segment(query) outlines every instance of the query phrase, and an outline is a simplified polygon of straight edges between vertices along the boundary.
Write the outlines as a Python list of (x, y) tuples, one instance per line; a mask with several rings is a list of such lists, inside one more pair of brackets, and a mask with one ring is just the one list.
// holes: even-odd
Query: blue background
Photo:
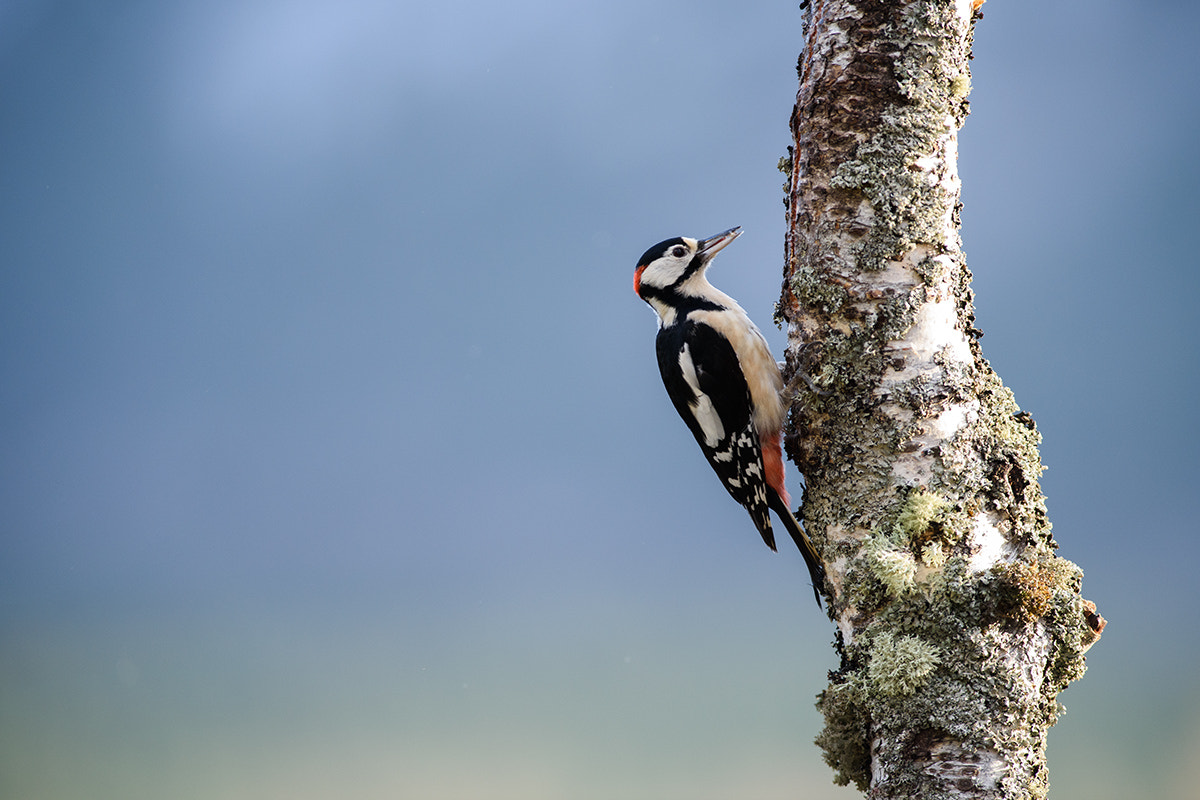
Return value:
[[(802, 18), (794, 3), (640, 2), (293, 0), (86, 3), (10, 0), (0, 5), (0, 796), (16, 798), (846, 798), (810, 741), (822, 725), (812, 703), (835, 659), (797, 554), (772, 555), (714, 479), (663, 393), (653, 358), (654, 315), (630, 292), (634, 260), (653, 241), (744, 226), (746, 234), (718, 260), (711, 278), (752, 311), (779, 354), (784, 338), (769, 322), (779, 290), (784, 220), (778, 158), (786, 153)], [(964, 234), (986, 355), (1044, 432), (1045, 488), (1061, 554), (1085, 568), (1085, 590), (1110, 623), (1050, 740), (1055, 796), (1200, 798), (1200, 677), (1197, 672), (1197, 226), (1198, 8), (1186, 2), (992, 3), (976, 32), (971, 116), (960, 136)]]

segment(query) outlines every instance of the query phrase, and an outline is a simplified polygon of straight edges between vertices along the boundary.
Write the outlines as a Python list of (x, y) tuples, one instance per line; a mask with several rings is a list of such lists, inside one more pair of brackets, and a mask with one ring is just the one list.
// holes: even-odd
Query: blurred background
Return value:
[[(653, 241), (744, 226), (746, 233), (716, 264), (713, 281), (744, 302), (780, 353), (784, 336), (769, 324), (779, 291), (784, 219), (778, 158), (786, 153), (802, 26), (796, 3), (635, 2), (299, 0), (124, 2), (5, 0), (0, 12), (0, 796), (14, 800), (207, 798), (845, 798), (812, 742), (822, 723), (812, 703), (833, 666), (832, 627), (815, 606), (797, 553), (771, 554), (716, 482), (664, 395), (653, 358), (654, 315), (630, 292), (634, 260)], [(972, 114), (960, 136), (964, 234), (987, 356), (1044, 433), (1045, 488), (1061, 554), (1085, 568), (1084, 593), (1110, 622), (1050, 739), (1052, 794), (1064, 798), (1200, 798), (1200, 684), (1195, 565), (1200, 555), (1196, 314), (1200, 8), (1185, 2), (992, 0), (976, 30)]]

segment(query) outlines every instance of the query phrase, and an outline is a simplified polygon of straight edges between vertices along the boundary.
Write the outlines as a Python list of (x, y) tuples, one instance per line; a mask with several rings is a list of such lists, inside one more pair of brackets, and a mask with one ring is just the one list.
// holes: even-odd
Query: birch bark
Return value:
[(1047, 793), (1046, 735), (1058, 712), (1057, 694), (1085, 671), (1084, 651), (1098, 638), (1104, 622), (1080, 593), (1082, 572), (1057, 555), (1039, 481), (1039, 433), (980, 353), (968, 270), (960, 247), (957, 133), (968, 111), (970, 47), (977, 9), (971, 0), (815, 0), (805, 10), (805, 48), (800, 60), (787, 193), (786, 277), (778, 315), (788, 329), (787, 370), (792, 402), (786, 449), (807, 478), (803, 515), (828, 564), (841, 665), (818, 700), (827, 724), (818, 740), (837, 780), (880, 798), (1039, 798)]

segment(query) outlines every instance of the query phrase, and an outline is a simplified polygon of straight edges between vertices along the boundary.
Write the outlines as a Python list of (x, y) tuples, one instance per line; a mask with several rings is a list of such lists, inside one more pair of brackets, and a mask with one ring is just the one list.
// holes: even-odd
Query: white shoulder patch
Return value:
[(705, 438), (705, 444), (713, 449), (725, 436), (724, 426), (710, 398), (701, 391), (693, 359), (690, 353), (689, 346), (685, 344), (679, 355), (679, 364), (684, 379), (698, 400), (689, 404), (690, 410), (698, 422)]
[(754, 422), (760, 432), (781, 430), (785, 417), (785, 410), (780, 395), (783, 385), (780, 370), (769, 349), (766, 340), (741, 307), (731, 300), (729, 306), (721, 311), (698, 310), (691, 313), (689, 317), (718, 331), (732, 345), (747, 381), (754, 409)]

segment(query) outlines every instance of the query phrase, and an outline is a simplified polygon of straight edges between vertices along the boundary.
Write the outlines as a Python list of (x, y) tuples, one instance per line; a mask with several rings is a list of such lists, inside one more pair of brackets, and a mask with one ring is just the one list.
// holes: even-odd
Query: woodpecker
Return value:
[(785, 485), (781, 438), (785, 414), (782, 376), (764, 337), (740, 305), (708, 282), (705, 272), (716, 254), (742, 233), (737, 227), (703, 240), (684, 237), (668, 239), (650, 247), (637, 262), (633, 284), (635, 293), (658, 314), (659, 328), (656, 340), (657, 360), (667, 393), (728, 493), (747, 510), (768, 548), (776, 549), (769, 511), (775, 511), (806, 561), (818, 601), (825, 584), (824, 564), (791, 509)]

